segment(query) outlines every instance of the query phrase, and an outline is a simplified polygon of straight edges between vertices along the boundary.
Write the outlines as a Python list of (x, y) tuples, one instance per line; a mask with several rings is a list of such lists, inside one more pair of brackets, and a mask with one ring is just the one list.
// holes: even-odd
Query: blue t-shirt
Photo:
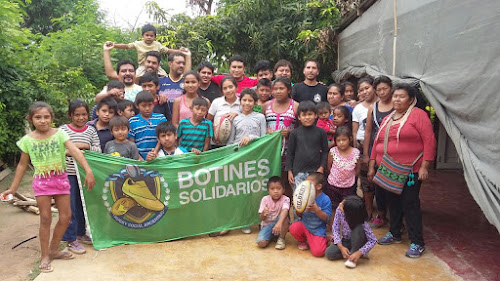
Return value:
[(192, 124), (189, 118), (187, 118), (180, 121), (178, 129), (178, 137), (180, 141), (179, 145), (187, 149), (190, 153), (193, 147), (201, 151), (203, 150), (206, 137), (213, 137), (212, 123), (211, 121), (204, 119), (196, 126)]
[(167, 121), (163, 114), (153, 113), (149, 119), (143, 118), (141, 114), (134, 116), (129, 119), (130, 127), (130, 131), (127, 138), (133, 138), (135, 142), (141, 156), (145, 159), (148, 152), (155, 148), (157, 144), (157, 139), (155, 129), (158, 124), (163, 121)]
[(302, 222), (307, 229), (310, 233), (319, 236), (326, 237), (326, 223), (330, 220), (332, 212), (332, 207), (331, 202), (329, 198), (326, 194), (322, 193), (315, 199), (317, 205), (321, 210), (327, 214), (327, 221), (322, 221), (313, 211), (307, 212), (302, 213)]
[(179, 97), (182, 96), (184, 89), (184, 79), (183, 75), (178, 81), (173, 81), (168, 74), (167, 76), (159, 78), (160, 87), (159, 91), (159, 95), (166, 95), (168, 99), (168, 104), (171, 112), (172, 112), (174, 100)]

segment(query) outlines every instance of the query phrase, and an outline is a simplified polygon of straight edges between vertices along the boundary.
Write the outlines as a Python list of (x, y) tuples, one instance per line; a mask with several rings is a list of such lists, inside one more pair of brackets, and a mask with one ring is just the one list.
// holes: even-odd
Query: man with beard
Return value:
[(191, 70), (191, 52), (186, 48), (182, 47), (179, 52), (175, 52), (169, 55), (168, 58), (169, 73), (167, 76), (159, 78), (160, 86), (159, 93), (160, 99), (163, 95), (167, 97), (170, 109), (172, 109), (174, 100), (179, 97), (183, 94), (184, 86), (183, 84), (184, 80), (184, 75), (187, 71)]
[(219, 86), (216, 84), (211, 82), (211, 78), (213, 74), (214, 70), (214, 66), (208, 61), (204, 61), (198, 65), (197, 70), (201, 80), (200, 82), (200, 86), (198, 90), (198, 94), (209, 99), (210, 103), (212, 103), (214, 99), (221, 96), (221, 92)]
[(319, 65), (317, 61), (313, 60), (307, 60), (304, 67), (303, 72), (305, 79), (303, 82), (297, 83), (293, 85), (292, 92), (292, 97), (295, 101), (300, 102), (308, 100), (312, 101), (317, 104), (322, 101), (327, 101), (327, 94), (328, 88), (324, 85), (318, 82), (317, 78), (319, 74)]
[[(136, 74), (135, 76), (136, 65), (132, 61), (128, 60), (119, 61), (117, 65), (116, 72), (113, 68), (111, 60), (110, 52), (114, 47), (114, 43), (109, 41), (104, 44), (103, 49), (104, 50), (103, 54), (104, 64), (106, 76), (110, 79), (114, 80), (118, 80), (125, 85), (125, 93), (124, 98), (130, 100), (134, 102), (136, 96), (138, 92), (142, 91), (142, 87), (136, 84), (135, 85)], [(105, 88), (99, 95), (108, 91)]]

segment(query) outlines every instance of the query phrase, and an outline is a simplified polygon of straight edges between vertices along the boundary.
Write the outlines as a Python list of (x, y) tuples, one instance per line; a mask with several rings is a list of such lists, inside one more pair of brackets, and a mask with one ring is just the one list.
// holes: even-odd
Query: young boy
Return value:
[(316, 172), (323, 173), (327, 163), (328, 155), (328, 145), (326, 132), (315, 125), (317, 114), (315, 104), (311, 101), (302, 101), (298, 107), (298, 118), (302, 125), (290, 132), (285, 169), (288, 173), (288, 180), (294, 191), (296, 186), (301, 183), (312, 172)]
[(273, 76), (273, 71), (271, 67), (270, 62), (267, 60), (261, 60), (257, 62), (254, 67), (254, 72), (256, 75), (258, 80), (265, 78), (269, 80), (272, 80)]
[[(102, 93), (97, 94), (95, 98), (95, 103), (97, 104), (101, 100), (105, 98), (110, 98), (108, 97), (114, 98), (116, 102), (120, 102), (119, 101), (124, 99), (125, 85), (121, 82), (117, 80), (112, 80), (107, 84), (106, 89), (106, 91)], [(96, 106), (93, 106), (91, 116), (93, 120), (97, 118), (96, 111)]]
[(123, 116), (126, 118), (127, 118), (127, 120), (134, 116), (135, 116), (135, 109), (134, 104), (133, 102), (129, 100), (123, 99), (118, 102), (118, 115)]
[[(146, 69), (145, 65), (146, 57), (146, 53), (150, 51), (157, 51), (163, 54), (170, 54), (179, 50), (169, 49), (156, 40), (156, 29), (152, 24), (147, 24), (142, 27), (142, 40), (127, 44), (114, 44), (114, 47), (118, 49), (136, 49), (138, 58), (137, 60), (140, 66), (136, 71), (136, 76), (139, 77), (144, 74)], [(161, 76), (165, 76), (168, 74), (159, 66), (157, 75)]]
[(114, 98), (109, 97), (104, 99), (100, 100), (96, 107), (96, 112), (97, 118), (87, 124), (92, 126), (96, 129), (100, 142), (101, 147), (101, 151), (104, 151), (106, 143), (114, 138), (109, 128), (109, 122), (114, 116), (117, 111), (117, 104)]
[(142, 87), (143, 91), (149, 91), (153, 95), (154, 99), (154, 103), (153, 112), (163, 114), (167, 120), (171, 120), (171, 111), (165, 95), (160, 96), (157, 94), (160, 87), (158, 77), (154, 74), (148, 72), (141, 76), (139, 80), (139, 84)]
[(190, 118), (181, 120), (178, 127), (178, 136), (179, 146), (185, 147), (190, 152), (198, 154), (209, 149), (210, 144), (210, 140), (213, 135), (212, 124), (210, 120), (204, 119), (208, 111), (208, 103), (206, 99), (199, 97), (194, 99), (190, 108), (194, 115)]
[(254, 111), (260, 113), (262, 112), (262, 107), (266, 102), (270, 100), (271, 95), (271, 91), (272, 85), (270, 80), (266, 78), (261, 78), (263, 79), (260, 79), (256, 87), (256, 92), (258, 96), (258, 100), (257, 101), (253, 108)]
[(269, 179), (267, 186), (269, 194), (262, 198), (259, 209), (259, 212), (261, 220), (261, 229), (257, 238), (257, 243), (260, 248), (265, 248), (274, 237), (278, 237), (275, 249), (281, 250), (285, 248), (285, 236), (288, 231), (289, 224), (288, 219), (288, 213), (290, 206), (290, 199), (284, 195), (284, 188), (280, 178), (282, 177), (274, 176)]
[(325, 184), (325, 178), (321, 173), (313, 172), (306, 178), (314, 185), (316, 192), (316, 196), (315, 203), (306, 207), (305, 211), (302, 213), (297, 212), (297, 215), (303, 219), (292, 224), (291, 223), (289, 230), (291, 234), (298, 242), (298, 248), (301, 250), (306, 250), (310, 248), (312, 255), (318, 257), (323, 256), (327, 246), (326, 231), (326, 223), (330, 220), (332, 212), (332, 206), (329, 197), (322, 192), (322, 189)]
[(154, 151), (157, 144), (155, 129), (158, 124), (163, 121), (167, 121), (163, 114), (153, 113), (154, 101), (153, 95), (147, 91), (142, 91), (138, 93), (135, 101), (135, 105), (139, 110), (139, 114), (130, 118), (129, 120), (130, 126), (130, 131), (128, 135), (129, 140), (136, 143), (137, 147), (142, 158), (146, 159), (148, 153), (152, 150)]
[(146, 161), (150, 161), (158, 157), (181, 154), (186, 153), (186, 149), (181, 147), (177, 147), (177, 130), (175, 126), (171, 123), (167, 121), (163, 121), (157, 125), (155, 130), (157, 137), (158, 141), (160, 144), (160, 148), (157, 154), (153, 152), (149, 152), (147, 156)]
[(140, 156), (136, 144), (126, 139), (130, 129), (129, 121), (126, 117), (122, 116), (114, 116), (109, 123), (109, 127), (115, 139), (110, 141), (105, 145), (104, 153), (120, 157), (123, 157), (138, 160), (143, 160)]

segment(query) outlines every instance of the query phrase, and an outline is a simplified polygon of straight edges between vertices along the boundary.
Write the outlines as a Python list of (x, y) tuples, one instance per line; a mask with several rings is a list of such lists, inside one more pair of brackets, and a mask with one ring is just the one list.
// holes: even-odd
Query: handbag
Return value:
[(392, 120), (390, 120), (387, 125), (384, 135), (384, 154), (381, 162), (377, 170), (373, 180), (375, 184), (386, 190), (394, 193), (399, 195), (401, 194), (406, 183), (410, 186), (414, 185), (415, 181), (414, 182), (413, 165), (423, 156), (423, 152), (410, 164), (404, 164), (400, 163), (391, 157), (387, 152), (389, 129), (392, 124)]

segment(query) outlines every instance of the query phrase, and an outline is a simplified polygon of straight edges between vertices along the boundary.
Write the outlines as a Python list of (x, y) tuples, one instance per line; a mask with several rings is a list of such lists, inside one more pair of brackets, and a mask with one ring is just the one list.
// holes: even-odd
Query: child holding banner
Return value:
[[(12, 183), (9, 189), (1, 195), (15, 194), (28, 167), (30, 160), (34, 168), (33, 190), (40, 212), (40, 223), (39, 234), (41, 250), (41, 259), (39, 268), (41, 272), (53, 272), (51, 261), (55, 259), (72, 260), (75, 256), (69, 252), (58, 251), (58, 246), (71, 218), (70, 195), (70, 186), (66, 172), (65, 157), (67, 153), (79, 162), (84, 169), (86, 174), (84, 185), (87, 185), (89, 190), (93, 188), (95, 184), (94, 175), (82, 153), (72, 142), (65, 131), (51, 127), (54, 116), (53, 109), (45, 102), (35, 102), (30, 106), (27, 118), (34, 127), (34, 131), (26, 135), (16, 143), (21, 150), (21, 157)], [(59, 220), (56, 225), (50, 242), (50, 230), (52, 218), (51, 204), (53, 197), (59, 212)]]

